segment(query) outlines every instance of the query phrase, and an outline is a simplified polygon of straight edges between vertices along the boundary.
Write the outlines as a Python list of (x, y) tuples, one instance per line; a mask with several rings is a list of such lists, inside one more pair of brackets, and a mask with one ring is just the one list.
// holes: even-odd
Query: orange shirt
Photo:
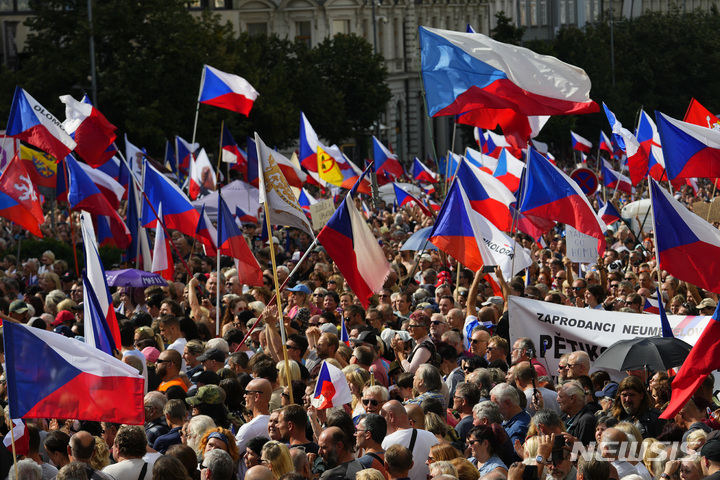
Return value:
[(169, 388), (176, 385), (182, 387), (185, 392), (187, 392), (188, 388), (186, 384), (184, 383), (182, 379), (178, 378), (176, 379), (161, 383), (162, 384), (158, 387), (158, 391), (163, 392), (164, 392)]

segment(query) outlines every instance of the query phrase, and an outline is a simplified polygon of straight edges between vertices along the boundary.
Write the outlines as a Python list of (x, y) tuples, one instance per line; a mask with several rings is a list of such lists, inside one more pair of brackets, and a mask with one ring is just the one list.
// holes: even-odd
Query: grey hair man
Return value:
[(233, 467), (234, 467), (232, 458), (226, 451), (219, 449), (214, 449), (204, 454), (204, 458), (200, 466), (201, 470), (201, 480), (230, 480), (233, 476)]
[(10, 468), (9, 480), (18, 480), (18, 478), (25, 480), (42, 480), (42, 468), (33, 459), (25, 459), (17, 462), (17, 477), (16, 477), (14, 468)]
[(490, 399), (499, 406), (500, 411), (504, 421), (502, 425), (508, 435), (512, 441), (519, 440), (523, 445), (532, 419), (528, 413), (519, 405), (519, 394), (516, 388), (506, 383), (502, 383), (495, 386), (490, 393)]

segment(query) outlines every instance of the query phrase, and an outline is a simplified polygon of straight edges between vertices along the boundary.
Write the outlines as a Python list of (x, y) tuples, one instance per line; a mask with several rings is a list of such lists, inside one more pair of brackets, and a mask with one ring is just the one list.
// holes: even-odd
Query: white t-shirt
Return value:
[[(438, 439), (430, 432), (426, 430), (417, 429), (417, 438), (412, 452), (413, 456), (413, 466), (409, 473), (410, 480), (427, 480), (427, 475), (429, 475), (429, 468), (425, 463), (428, 459), (431, 447), (439, 443)], [(391, 445), (398, 444), (409, 448), (413, 430), (412, 428), (398, 430), (390, 435), (386, 436), (382, 443), (382, 449), (387, 450)]]
[[(109, 465), (101, 470), (102, 472), (110, 475), (117, 480), (138, 480), (140, 474), (143, 466), (146, 462), (144, 458), (127, 459), (115, 464)], [(153, 470), (154, 458), (151, 462), (147, 462), (147, 469), (143, 480), (152, 480), (153, 475), (152, 470)]]
[(261, 436), (269, 437), (268, 431), (269, 415), (259, 415), (246, 424), (241, 426), (236, 435), (237, 446), (240, 454), (245, 453), (247, 442), (254, 437)]

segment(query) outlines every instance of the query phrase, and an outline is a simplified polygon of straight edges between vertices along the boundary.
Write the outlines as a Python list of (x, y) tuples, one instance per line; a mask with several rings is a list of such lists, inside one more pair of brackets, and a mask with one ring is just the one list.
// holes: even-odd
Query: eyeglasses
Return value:
[(471, 446), (475, 444), (476, 443), (481, 443), (480, 440), (474, 439), (470, 439), (467, 441), (469, 446)]
[(435, 326), (446, 323), (441, 321), (435, 320), (437, 321), (432, 321), (431, 324)]
[(299, 347), (287, 344), (286, 343), (286, 348), (289, 349), (300, 350)]
[(318, 293), (313, 293), (313, 297), (319, 297), (323, 295)]
[(569, 364), (568, 363), (567, 368), (573, 368), (580, 365), (581, 364)]
[(364, 405), (369, 405), (376, 406), (380, 403), (377, 400), (373, 399), (362, 399), (363, 406)]
[(487, 341), (478, 339), (472, 339), (470, 343), (474, 345), (474, 344), (481, 343), (487, 343)]
[(571, 286), (572, 290), (577, 291), (579, 291), (583, 289), (584, 288), (586, 287), (572, 287)]
[(158, 364), (163, 363), (173, 363), (173, 361), (169, 360), (165, 360), (159, 359), (155, 362)]
[(290, 397), (289, 393), (283, 392), (282, 391), (281, 396), (282, 396), (286, 398), (290, 398)]
[(411, 323), (412, 324), (408, 324), (408, 328), (423, 328), (426, 326), (424, 325), (415, 325)]
[(493, 351), (497, 349), (499, 349), (499, 347), (494, 347), (488, 346), (486, 350), (489, 352)]
[(558, 369), (561, 370), (567, 369), (568, 367), (568, 365), (558, 365)]
[(199, 466), (200, 470), (202, 470), (208, 468), (207, 466), (201, 463)]
[(619, 286), (619, 284), (612, 284), (611, 283), (610, 288), (618, 288)]

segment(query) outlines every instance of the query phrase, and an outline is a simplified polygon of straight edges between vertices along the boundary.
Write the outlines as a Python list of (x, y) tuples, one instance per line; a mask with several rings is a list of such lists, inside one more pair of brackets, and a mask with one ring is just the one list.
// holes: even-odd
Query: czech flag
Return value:
[(645, 151), (648, 157), (648, 163), (649, 173), (655, 180), (659, 181), (666, 180), (664, 157), (660, 141), (659, 133), (654, 122), (642, 109), (640, 113), (640, 118), (636, 134), (638, 142)]
[(256, 259), (251, 252), (245, 239), (239, 230), (226, 204), (221, 195), (218, 195), (218, 215), (217, 228), (219, 253), (232, 257), (237, 260), (235, 261), (240, 281), (245, 284), (255, 286), (263, 286), (262, 271)]
[(303, 167), (312, 172), (318, 172), (318, 163), (317, 158), (318, 148), (322, 148), (326, 153), (329, 148), (320, 142), (318, 136), (307, 118), (303, 112), (301, 112), (299, 147), (299, 160)]
[(720, 367), (720, 318), (720, 310), (716, 309), (710, 320), (693, 347), (672, 383), (672, 396), (669, 404), (659, 417), (665, 419), (673, 419), (700, 387), (710, 373)]
[(11, 418), (65, 418), (142, 425), (144, 421), (144, 378), (136, 369), (94, 347), (67, 337), (21, 324), (4, 322), (4, 335), (7, 383), (10, 414)]
[(664, 153), (668, 179), (673, 180), (677, 178), (720, 178), (720, 131), (673, 119), (657, 111), (656, 118)]
[(482, 232), (482, 217), (471, 206), (460, 181), (456, 180), (452, 185), (443, 204), (432, 231), (429, 236), (429, 241), (440, 249), (453, 257), (466, 267), (474, 271), (480, 270), (483, 266), (496, 264), (485, 242)]
[(643, 313), (654, 314), (660, 314), (659, 305), (660, 302), (656, 299), (652, 298), (646, 298), (643, 309)]
[(497, 165), (497, 157), (491, 157), (480, 152), (470, 147), (466, 147), (464, 158), (472, 165), (490, 174), (492, 174)]
[(603, 102), (604, 109), (615, 138), (618, 140), (618, 144), (624, 149), (627, 159), (629, 174), (633, 186), (637, 185), (648, 175), (649, 167), (649, 162), (647, 154), (641, 147), (636, 137), (619, 122), (615, 116)]
[(104, 267), (100, 258), (90, 217), (86, 211), (81, 214), (81, 223), (86, 266), (83, 276), (83, 298), (85, 333), (85, 342), (111, 356), (121, 348), (120, 333), (111, 295), (108, 288)]
[(626, 176), (610, 168), (610, 163), (603, 159), (602, 171), (603, 183), (606, 188), (618, 190), (632, 195), (633, 188), (629, 178)]
[(418, 181), (428, 183), (438, 183), (438, 175), (432, 171), (426, 166), (415, 156), (413, 167), (413, 178)]
[(580, 151), (584, 153), (590, 153), (592, 145), (592, 143), (588, 140), (576, 133), (572, 131), (570, 131), (572, 143), (572, 149)]
[(533, 149), (529, 149), (528, 162), (525, 182), (521, 187), (521, 191), (518, 195), (521, 200), (518, 210), (529, 217), (538, 217), (570, 225), (580, 232), (598, 239), (598, 252), (603, 252), (605, 248), (605, 239), (604, 234), (606, 227), (598, 217), (577, 183)]
[(603, 222), (608, 226), (622, 219), (621, 215), (611, 201), (604, 204), (598, 197), (598, 202), (599, 206), (598, 215)]
[(420, 207), (424, 214), (428, 216), (432, 217), (432, 214), (428, 208), (421, 202), (408, 192), (394, 183), (393, 184), (394, 190), (397, 201), (398, 206), (401, 207), (407, 204), (415, 204)]
[(248, 81), (239, 76), (223, 72), (205, 64), (204, 66), (201, 81), (199, 103), (211, 105), (240, 113), (246, 116), (248, 116), (256, 98), (259, 94)]
[(385, 172), (396, 178), (400, 177), (405, 173), (403, 167), (398, 159), (397, 155), (394, 154), (388, 149), (373, 135), (373, 150), (374, 156), (373, 171), (376, 173), (381, 172)]
[(656, 237), (656, 250), (661, 267), (675, 277), (716, 293), (720, 293), (720, 266), (707, 260), (720, 255), (720, 231), (678, 202), (653, 180), (651, 186), (651, 196), (653, 211), (654, 230)]
[(40, 196), (22, 162), (16, 155), (8, 165), (0, 178), (0, 216), (18, 224), (37, 237), (44, 237), (39, 227), (45, 222)]
[(173, 281), (174, 277), (174, 263), (170, 243), (170, 239), (166, 237), (162, 224), (162, 203), (158, 210), (158, 216), (161, 221), (157, 223), (155, 235), (155, 240), (151, 272), (156, 273), (166, 280)]
[(222, 157), (222, 161), (226, 163), (235, 164), (246, 162), (245, 156), (241, 154), (238, 146), (226, 125), (223, 125), (222, 140), (221, 139)]
[(445, 115), (456, 115), (479, 108), (495, 108), (510, 109), (525, 116), (592, 113), (598, 111), (598, 105), (589, 98), (591, 84), (590, 79), (582, 69), (572, 66), (552, 57), (537, 54), (528, 49), (499, 42), (481, 34), (473, 34), (430, 28), (419, 26), (421, 50), (421, 67), (430, 116)]
[(41, 105), (36, 100), (20, 87), (16, 87), (6, 130), (6, 135), (14, 137), (27, 142), (51, 155), (57, 159), (62, 159), (76, 148), (77, 144), (62, 128), (62, 123)]
[(349, 347), (350, 345), (349, 335), (346, 326), (344, 316), (341, 320), (340, 341)]
[(13, 453), (13, 438), (14, 440), (14, 450), (17, 455), (27, 455), (29, 452), (29, 432), (23, 419), (13, 419), (13, 434), (7, 433), (3, 439), (3, 443), (9, 452)]
[(205, 209), (205, 204), (203, 204), (200, 214), (200, 217), (196, 231), (196, 237), (200, 238), (204, 248), (205, 254), (208, 256), (213, 257), (217, 255), (217, 231), (210, 220)]
[(507, 149), (503, 149), (498, 159), (497, 164), (493, 172), (493, 176), (498, 179), (501, 183), (507, 187), (510, 192), (516, 192), (519, 187), (521, 179), (525, 169), (525, 163), (516, 158), (509, 153)]
[(317, 203), (317, 201), (307, 190), (303, 188), (300, 193), (298, 200), (298, 204), (305, 212), (307, 216), (310, 216), (310, 206)]
[(245, 181), (254, 187), (259, 188), (259, 174), (258, 165), (259, 167), (258, 158), (257, 147), (254, 139), (247, 137), (247, 174), (245, 178)]
[(352, 395), (345, 375), (341, 370), (325, 361), (323, 361), (318, 377), (312, 401), (312, 405), (319, 410), (340, 406), (352, 402)]
[(149, 200), (156, 212), (162, 202), (164, 206), (163, 216), (165, 224), (168, 229), (178, 230), (187, 235), (193, 237), (199, 221), (199, 213), (190, 202), (188, 198), (177, 185), (173, 183), (147, 162), (145, 162), (144, 189), (147, 199), (143, 202), (142, 215), (142, 227), (155, 228), (157, 219), (151, 207), (147, 204)]
[(352, 290), (357, 296), (366, 309), (369, 304), (369, 299), (373, 294), (381, 289), (390, 270), (390, 266), (382, 249), (366, 223), (362, 215), (354, 205), (353, 197), (355, 192), (355, 186), (341, 203), (331, 218), (318, 235), (317, 239), (337, 266), (343, 276)]
[(462, 182), (464, 191), (468, 198), (472, 208), (486, 218), (499, 229), (505, 231), (510, 231), (512, 224), (512, 216), (509, 206), (517, 199), (499, 180), (483, 171), (472, 166), (464, 160), (459, 165), (457, 178)]
[(95, 108), (85, 94), (82, 101), (78, 101), (69, 95), (64, 95), (59, 98), (66, 106), (66, 119), (63, 123), (63, 129), (74, 139), (77, 144), (75, 152), (90, 165), (95, 168), (104, 163), (114, 155), (115, 151), (112, 147), (117, 137), (115, 133), (116, 127), (109, 122), (102, 113)]
[(175, 136), (175, 150), (176, 152), (179, 175), (181, 179), (188, 176), (190, 165), (190, 160), (193, 153), (199, 149), (199, 144), (195, 143), (191, 144), (179, 136)]
[(603, 131), (600, 131), (599, 149), (607, 152), (612, 155), (613, 151), (612, 145), (610, 140)]
[(247, 213), (238, 206), (236, 206), (236, 218), (242, 223), (252, 223), (257, 224), (259, 219), (255, 216), (251, 215)]

